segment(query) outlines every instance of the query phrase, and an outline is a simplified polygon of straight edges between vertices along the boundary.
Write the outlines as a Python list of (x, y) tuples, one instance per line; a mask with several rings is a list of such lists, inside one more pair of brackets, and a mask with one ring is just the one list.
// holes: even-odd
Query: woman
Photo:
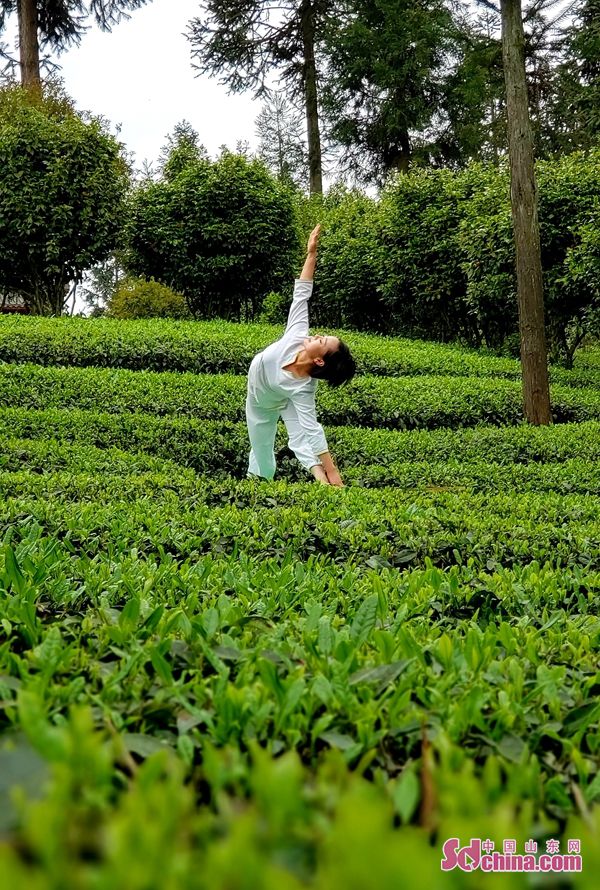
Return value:
[(312, 293), (317, 247), (320, 230), (319, 224), (309, 236), (306, 260), (300, 276), (296, 281), (286, 329), (283, 336), (254, 357), (249, 369), (246, 405), (246, 415), (251, 446), (248, 475), (272, 479), (276, 469), (274, 446), (278, 417), (282, 417), (288, 433), (289, 446), (303, 466), (322, 484), (343, 486), (343, 482), (329, 452), (323, 429), (316, 419), (315, 396), (318, 379), (326, 380), (331, 386), (339, 386), (353, 377), (356, 367), (347, 345), (336, 336), (308, 335), (308, 301)]

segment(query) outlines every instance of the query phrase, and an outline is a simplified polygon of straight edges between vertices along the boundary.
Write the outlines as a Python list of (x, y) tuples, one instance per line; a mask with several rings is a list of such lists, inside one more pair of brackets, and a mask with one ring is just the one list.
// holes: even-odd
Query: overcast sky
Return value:
[[(257, 144), (253, 123), (261, 108), (261, 102), (252, 100), (251, 95), (229, 95), (216, 79), (196, 77), (190, 61), (190, 45), (184, 34), (187, 24), (200, 10), (200, 0), (153, 0), (148, 5), (131, 14), (131, 19), (116, 25), (111, 33), (103, 33), (94, 25), (83, 38), (79, 47), (69, 49), (58, 58), (66, 89), (80, 109), (103, 115), (115, 125), (121, 124), (120, 139), (135, 156), (135, 164), (139, 168), (143, 161), (155, 162), (168, 134), (184, 118), (190, 121), (211, 156), (216, 156), (220, 145), (225, 144), (234, 150), (237, 140), (247, 140), (252, 150)], [(17, 24), (14, 16), (4, 39), (11, 47), (16, 40)]]

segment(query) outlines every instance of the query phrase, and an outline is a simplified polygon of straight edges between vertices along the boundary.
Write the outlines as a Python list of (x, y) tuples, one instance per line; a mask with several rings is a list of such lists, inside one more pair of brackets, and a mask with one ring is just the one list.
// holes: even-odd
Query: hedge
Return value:
[[(104, 410), (110, 413), (136, 412), (239, 421), (245, 417), (246, 380), (242, 376), (181, 374), (86, 368), (46, 368), (34, 365), (0, 365), (0, 407), (20, 406), (36, 409), (53, 407)], [(498, 425), (515, 424), (523, 419), (521, 384), (512, 381), (483, 378), (461, 378), (422, 375), (418, 377), (392, 378), (360, 377), (338, 391), (321, 384), (317, 389), (318, 415), (324, 424), (378, 427), (400, 429), (473, 426), (482, 423)], [(553, 419), (559, 423), (600, 418), (600, 392), (591, 388), (573, 388), (556, 385), (551, 388)]]
[[(114, 452), (116, 473), (124, 472), (130, 460), (136, 472), (168, 472), (178, 466), (191, 468), (200, 473), (224, 473), (239, 476), (246, 474), (249, 445), (246, 424), (133, 414), (115, 415), (77, 410), (50, 409), (39, 411), (17, 408), (1, 408), (0, 413), (0, 432), (8, 443), (13, 438), (35, 440), (35, 453), (18, 445), (5, 447), (0, 457), (0, 469), (15, 470), (27, 467), (43, 473), (48, 459), (50, 469), (60, 469), (63, 461), (71, 461), (70, 443), (84, 448), (80, 463), (76, 462), (73, 469), (85, 470), (86, 461), (103, 471), (109, 471)], [(454, 464), (459, 472), (469, 473), (469, 464), (495, 464), (509, 469), (518, 464), (557, 464), (575, 460), (588, 464), (591, 479), (600, 457), (600, 423), (592, 422), (547, 427), (521, 426), (514, 428), (480, 427), (455, 430), (415, 430), (403, 432), (330, 426), (327, 431), (329, 445), (340, 467), (357, 479), (362, 478), (367, 468), (375, 468), (374, 479), (400, 464)], [(275, 445), (280, 470), (295, 478), (305, 478), (287, 450), (285, 431), (281, 423)], [(55, 456), (46, 455), (45, 447), (54, 449)], [(155, 463), (153, 457), (168, 463)], [(43, 440), (55, 440), (46, 446)], [(99, 449), (107, 449), (105, 457)]]
[[(108, 367), (136, 370), (245, 374), (254, 355), (283, 334), (282, 326), (246, 325), (221, 322), (188, 322), (168, 320), (129, 320), (65, 318), (52, 318), (0, 316), (0, 361), (23, 364), (34, 363), (47, 366)], [(518, 361), (455, 346), (341, 331), (357, 360), (359, 374), (391, 376), (441, 374), (447, 376), (468, 376), (520, 379), (521, 369)], [(550, 381), (573, 386), (600, 386), (600, 360), (593, 348), (578, 352), (575, 370), (570, 371), (557, 367), (550, 367)]]

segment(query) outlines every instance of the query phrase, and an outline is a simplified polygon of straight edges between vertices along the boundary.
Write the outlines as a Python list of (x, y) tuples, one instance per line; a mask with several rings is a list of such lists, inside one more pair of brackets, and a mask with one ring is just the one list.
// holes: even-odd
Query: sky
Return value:
[[(211, 156), (217, 156), (222, 143), (234, 150), (237, 140), (248, 140), (251, 151), (258, 146), (253, 124), (262, 104), (249, 95), (228, 95), (226, 87), (219, 85), (217, 78), (197, 77), (191, 64), (190, 45), (184, 34), (189, 21), (199, 13), (201, 0), (153, 0), (147, 6), (131, 13), (131, 18), (116, 25), (111, 33), (103, 33), (95, 24), (84, 36), (79, 47), (71, 48), (55, 59), (61, 67), (60, 75), (64, 80), (66, 90), (79, 109), (105, 116), (114, 126), (121, 125), (119, 138), (135, 156), (135, 167), (141, 168), (143, 161), (156, 162), (168, 135), (179, 121), (186, 119), (191, 123)], [(4, 38), (11, 47), (14, 43), (18, 29), (14, 15)]]

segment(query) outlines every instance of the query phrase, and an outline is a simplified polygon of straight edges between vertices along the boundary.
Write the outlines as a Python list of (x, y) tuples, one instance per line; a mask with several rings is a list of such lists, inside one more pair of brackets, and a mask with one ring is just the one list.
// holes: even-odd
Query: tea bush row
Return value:
[[(200, 473), (223, 473), (237, 476), (246, 475), (249, 445), (246, 424), (138, 414), (111, 414), (75, 409), (32, 410), (25, 408), (0, 408), (0, 435), (7, 440), (14, 438), (40, 440), (39, 452), (19, 451), (19, 446), (6, 446), (0, 456), (0, 468), (15, 470), (31, 466), (42, 471), (47, 467), (43, 440), (54, 439), (66, 446), (70, 443), (104, 449), (118, 449), (131, 455), (115, 454), (117, 462), (138, 460), (141, 469), (161, 471), (161, 466), (132, 455), (143, 453), (189, 467)], [(385, 473), (391, 466), (403, 463), (459, 463), (465, 473), (471, 463), (499, 464), (511, 468), (516, 464), (551, 463), (579, 460), (588, 463), (591, 475), (600, 460), (600, 422), (589, 421), (585, 423), (537, 427), (524, 424), (512, 428), (479, 426), (472, 428), (404, 431), (376, 430), (352, 427), (327, 427), (328, 443), (341, 469), (358, 479), (369, 470)], [(275, 444), (279, 473), (298, 479), (309, 479), (287, 449), (287, 436), (281, 422)], [(100, 453), (93, 460), (109, 470), (113, 457)], [(61, 457), (56, 457), (48, 467), (60, 468)], [(77, 465), (83, 470), (88, 457)]]
[[(0, 365), (0, 406), (19, 406), (31, 408), (77, 408), (103, 410), (113, 413), (137, 412), (239, 421), (245, 417), (246, 379), (240, 376), (139, 372), (111, 369), (47, 368), (34, 365)], [(337, 392), (320, 385), (317, 394), (319, 417), (324, 424), (379, 427), (401, 429), (472, 426), (482, 423), (500, 425), (515, 424), (523, 418), (521, 384), (515, 381), (474, 378), (425, 376), (393, 378), (361, 377)], [(581, 421), (600, 418), (600, 391), (589, 388), (575, 388), (556, 385), (551, 388), (553, 419), (558, 422)]]
[[(117, 321), (110, 319), (19, 317), (0, 317), (0, 361), (46, 365), (111, 367), (138, 370), (245, 374), (254, 355), (283, 334), (283, 328), (279, 326), (233, 324), (225, 322), (179, 322), (160, 320), (134, 321)], [(384, 376), (434, 374), (519, 379), (521, 372), (520, 363), (514, 359), (498, 357), (456, 346), (346, 332), (339, 332), (349, 343), (357, 361), (358, 373)], [(593, 361), (593, 349), (578, 352), (575, 370), (551, 367), (550, 376), (552, 382), (575, 386), (600, 385), (600, 371)]]
[[(0, 460), (0, 496), (15, 496), (19, 493), (32, 493), (54, 499), (67, 496), (77, 501), (112, 492), (124, 499), (160, 497), (163, 492), (177, 492), (180, 497), (198, 497), (211, 481), (171, 461), (148, 457), (140, 452), (137, 456), (113, 447), (105, 449), (47, 440), (6, 440)], [(561, 462), (498, 464), (482, 459), (465, 462), (454, 459), (448, 461), (396, 460), (370, 463), (363, 458), (358, 466), (356, 453), (341, 450), (335, 436), (331, 440), (338, 446), (342, 459), (337, 462), (343, 471), (346, 484), (371, 488), (389, 486), (402, 490), (430, 490), (438, 488), (473, 491), (551, 491), (600, 494), (600, 461), (570, 457)], [(181, 458), (182, 463), (210, 475), (211, 479), (229, 476), (235, 469), (238, 476), (245, 475), (245, 453), (241, 451), (237, 460), (224, 465), (223, 455), (215, 454), (216, 437), (208, 441), (204, 459), (200, 448), (189, 450), (184, 439)], [(283, 448), (277, 477), (313, 484), (311, 480)], [(171, 444), (141, 441), (138, 446), (174, 457)], [(81, 430), (70, 430), (73, 441)], [(245, 431), (240, 430), (242, 440)]]
[(373, 490), (354, 488), (319, 493), (314, 485), (297, 487), (286, 485), (279, 491), (257, 482), (238, 483), (233, 489), (227, 479), (204, 493), (200, 503), (185, 504), (174, 491), (160, 503), (141, 500), (111, 505), (107, 499), (80, 504), (63, 504), (25, 498), (7, 501), (0, 509), (0, 533), (25, 534), (32, 525), (41, 524), (48, 535), (68, 539), (74, 552), (102, 554), (128, 547), (144, 553), (170, 553), (178, 560), (210, 553), (247, 554), (256, 558), (294, 556), (301, 561), (320, 553), (336, 563), (395, 567), (422, 564), (427, 557), (437, 566), (472, 564), (477, 566), (526, 564), (536, 560), (558, 566), (582, 565), (596, 571), (600, 565), (600, 520), (594, 496), (545, 492), (504, 493), (445, 491), (422, 492), (399, 492), (389, 488)]

